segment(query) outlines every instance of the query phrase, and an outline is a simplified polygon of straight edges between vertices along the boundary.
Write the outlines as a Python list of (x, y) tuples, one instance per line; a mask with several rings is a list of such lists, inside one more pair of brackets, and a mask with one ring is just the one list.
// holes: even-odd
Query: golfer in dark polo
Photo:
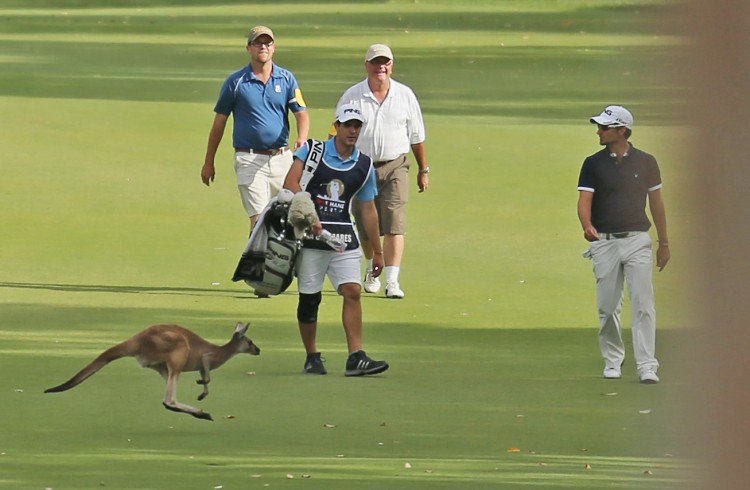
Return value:
[(634, 147), (629, 141), (632, 132), (633, 115), (622, 106), (607, 106), (602, 113), (591, 118), (590, 122), (596, 124), (599, 142), (604, 148), (584, 160), (578, 183), (579, 197), (577, 208), (585, 239), (590, 242), (590, 248), (583, 256), (592, 259), (596, 279), (597, 303), (600, 323), (599, 342), (604, 364), (603, 376), (608, 379), (618, 379), (622, 377), (621, 368), (625, 358), (625, 348), (621, 333), (621, 309), (623, 302), (623, 284), (627, 280), (632, 308), (632, 335), (635, 362), (640, 383), (654, 384), (660, 382), (657, 373), (659, 364), (655, 356), (656, 313), (652, 280), (653, 265), (651, 237), (648, 232), (651, 226), (645, 210), (647, 201), (656, 230), (658, 241), (656, 264), (660, 271), (665, 267), (670, 258), (665, 210), (661, 192), (662, 184), (659, 167), (653, 156)]

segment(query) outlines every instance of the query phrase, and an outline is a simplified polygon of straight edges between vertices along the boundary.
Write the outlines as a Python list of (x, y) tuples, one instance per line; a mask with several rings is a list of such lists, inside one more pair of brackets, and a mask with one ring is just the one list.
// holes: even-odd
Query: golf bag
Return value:
[(280, 202), (275, 197), (262, 213), (252, 232), (247, 245), (242, 255), (232, 278), (233, 281), (243, 280), (257, 292), (269, 295), (277, 295), (285, 291), (293, 281), (295, 269), (295, 264), (301, 244), (295, 237), (294, 230), (287, 220), (289, 208), (289, 202)]
[[(287, 190), (283, 190), (277, 197), (273, 198), (261, 214), (252, 231), (250, 237), (232, 278), (234, 282), (243, 280), (258, 293), (269, 295), (279, 295), (290, 286), (295, 274), (295, 264), (303, 242), (295, 237), (294, 227), (288, 221), (289, 208), (293, 194)], [(303, 191), (323, 157), (323, 141), (309, 140), (310, 151), (306, 160), (300, 184)]]

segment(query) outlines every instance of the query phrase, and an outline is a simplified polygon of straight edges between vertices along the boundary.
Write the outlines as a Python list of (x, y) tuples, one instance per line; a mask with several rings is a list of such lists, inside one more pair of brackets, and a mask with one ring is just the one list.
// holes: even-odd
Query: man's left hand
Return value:
[(417, 177), (417, 182), (419, 190), (420, 193), (426, 191), (429, 185), (429, 174), (425, 173), (419, 173)]
[(664, 245), (660, 244), (657, 250), (656, 255), (656, 264), (660, 272), (665, 268), (671, 257), (670, 249), (669, 249), (668, 245)]

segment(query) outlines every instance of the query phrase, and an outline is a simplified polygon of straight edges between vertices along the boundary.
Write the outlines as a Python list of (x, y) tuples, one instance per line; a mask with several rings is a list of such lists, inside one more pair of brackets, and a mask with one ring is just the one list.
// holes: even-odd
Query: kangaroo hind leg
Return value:
[(186, 413), (200, 419), (213, 421), (212, 415), (189, 405), (178, 402), (176, 398), (177, 384), (179, 377), (179, 371), (169, 365), (168, 368), (165, 396), (163, 404), (165, 408), (172, 411)]

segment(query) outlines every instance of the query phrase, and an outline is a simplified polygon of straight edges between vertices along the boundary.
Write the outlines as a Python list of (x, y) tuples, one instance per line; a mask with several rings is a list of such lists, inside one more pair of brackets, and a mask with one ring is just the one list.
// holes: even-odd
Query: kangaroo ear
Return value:
[(238, 322), (236, 326), (236, 332), (241, 334), (245, 334), (247, 331), (250, 325), (250, 323), (244, 324), (240, 322)]

